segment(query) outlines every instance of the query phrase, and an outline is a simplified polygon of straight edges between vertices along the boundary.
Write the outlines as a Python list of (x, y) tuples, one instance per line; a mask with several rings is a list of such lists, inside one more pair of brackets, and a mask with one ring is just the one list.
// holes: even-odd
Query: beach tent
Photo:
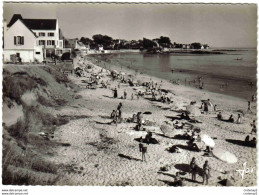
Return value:
[(232, 164), (232, 163), (236, 163), (238, 159), (237, 158), (235, 155), (229, 152), (219, 148), (217, 148), (212, 151), (214, 156), (221, 160)]
[(187, 113), (189, 113), (191, 115), (195, 116), (199, 116), (201, 113), (198, 107), (197, 107), (193, 105), (190, 105), (186, 106), (186, 108)]
[(212, 149), (215, 145), (215, 142), (214, 141), (209, 135), (203, 134), (201, 136), (201, 140), (203, 141), (205, 145), (211, 147)]

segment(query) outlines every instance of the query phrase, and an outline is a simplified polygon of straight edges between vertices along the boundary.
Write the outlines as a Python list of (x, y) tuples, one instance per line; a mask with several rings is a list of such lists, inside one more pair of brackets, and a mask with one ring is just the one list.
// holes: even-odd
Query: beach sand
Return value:
[[(247, 112), (247, 102), (241, 99), (173, 84), (168, 81), (152, 77), (138, 73), (134, 80), (147, 81), (152, 81), (162, 85), (162, 89), (168, 89), (173, 103), (169, 104), (148, 100), (148, 96), (137, 99), (136, 94), (141, 87), (131, 87), (127, 84), (121, 84), (118, 89), (118, 80), (112, 81), (108, 70), (103, 70), (101, 81), (109, 81), (110, 85), (106, 88), (87, 89), (82, 80), (87, 80), (91, 73), (97, 73), (101, 70), (94, 58), (88, 56), (84, 58), (78, 58), (75, 63), (82, 66), (89, 64), (93, 66), (84, 77), (69, 76), (69, 78), (83, 89), (77, 94), (83, 96), (60, 110), (56, 110), (55, 114), (70, 116), (85, 116), (71, 121), (67, 124), (59, 127), (54, 135), (54, 140), (64, 143), (69, 143), (68, 147), (58, 147), (56, 155), (47, 159), (58, 164), (64, 165), (60, 170), (62, 177), (57, 185), (109, 185), (123, 186), (127, 185), (136, 186), (163, 186), (172, 185), (175, 173), (181, 171), (185, 186), (202, 186), (202, 176), (197, 176), (197, 182), (191, 181), (191, 176), (187, 171), (192, 157), (196, 157), (197, 164), (201, 169), (206, 159), (212, 169), (209, 186), (222, 186), (217, 182), (227, 178), (234, 186), (256, 186), (256, 149), (229, 142), (225, 139), (242, 140), (251, 132), (250, 124), (256, 117), (256, 103), (252, 103), (252, 112)], [(177, 117), (180, 111), (192, 101), (196, 101), (195, 107), (201, 107), (201, 100), (210, 99), (212, 103), (217, 105), (217, 109), (221, 110), (224, 118), (228, 118), (232, 113), (236, 120), (238, 113), (243, 112), (242, 124), (233, 124), (217, 120), (214, 110), (194, 118), (202, 122), (193, 124), (196, 127), (201, 129), (201, 134), (207, 134), (215, 140), (215, 148), (221, 148), (234, 154), (238, 159), (237, 163), (229, 164), (214, 157), (203, 156), (204, 152), (191, 151), (185, 148), (187, 140), (172, 138), (176, 135), (183, 134), (187, 129), (174, 129), (171, 117)], [(144, 120), (151, 121), (153, 125), (145, 125), (146, 131), (139, 131), (134, 130), (136, 123), (123, 122), (117, 125), (111, 124), (110, 113), (122, 102), (122, 117), (127, 118), (138, 112), (148, 111), (153, 114), (144, 115)], [(146, 162), (142, 162), (139, 150), (139, 142), (133, 139), (146, 136), (147, 131), (153, 132), (153, 138), (158, 140), (159, 144), (147, 144)], [(253, 172), (245, 174), (243, 180), (237, 170), (242, 169), (245, 162), (248, 168), (253, 168)], [(127, 91), (127, 99), (114, 99), (112, 90), (117, 86), (119, 98), (125, 90)], [(180, 153), (170, 153), (166, 149), (173, 145), (183, 145)], [(135, 75), (134, 71), (122, 68), (126, 78), (127, 74)], [(167, 171), (160, 171), (160, 168), (167, 165), (171, 168)], [(119, 71), (119, 67), (114, 66), (108, 68)], [(133, 92), (134, 99), (130, 100)]]

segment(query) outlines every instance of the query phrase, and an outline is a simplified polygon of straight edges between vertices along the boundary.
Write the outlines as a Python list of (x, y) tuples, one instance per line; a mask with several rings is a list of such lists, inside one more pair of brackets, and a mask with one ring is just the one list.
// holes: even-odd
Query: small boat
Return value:
[(236, 58), (236, 60), (242, 60), (244, 58)]

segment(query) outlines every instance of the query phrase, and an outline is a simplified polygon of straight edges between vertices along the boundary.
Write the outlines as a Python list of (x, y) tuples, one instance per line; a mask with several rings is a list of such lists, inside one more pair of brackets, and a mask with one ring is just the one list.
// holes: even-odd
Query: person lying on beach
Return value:
[(178, 122), (180, 121), (175, 121), (175, 123), (173, 123), (173, 127), (176, 129), (182, 129), (183, 128), (185, 124), (183, 123)]
[(252, 140), (251, 141), (249, 135), (247, 135), (245, 139), (245, 145), (248, 146), (252, 147), (256, 147), (256, 144), (257, 142), (255, 137), (254, 136)]

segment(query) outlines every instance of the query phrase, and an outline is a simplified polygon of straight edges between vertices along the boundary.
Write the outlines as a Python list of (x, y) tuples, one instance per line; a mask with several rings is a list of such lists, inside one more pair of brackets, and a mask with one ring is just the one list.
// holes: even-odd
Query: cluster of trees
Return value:
[[(121, 39), (113, 39), (112, 37), (105, 35), (97, 34), (92, 36), (92, 40), (91, 38), (83, 37), (81, 37), (80, 42), (81, 42), (86, 45), (90, 45), (91, 50), (92, 49), (98, 49), (99, 46), (102, 45), (104, 49), (143, 49), (174, 48), (183, 48), (183, 44), (173, 43), (171, 41), (169, 37), (161, 36), (159, 38), (153, 39), (149, 39), (145, 38), (138, 40), (134, 40), (128, 41)], [(200, 49), (202, 45), (199, 43), (194, 43), (190, 44), (191, 48), (196, 49)]]

